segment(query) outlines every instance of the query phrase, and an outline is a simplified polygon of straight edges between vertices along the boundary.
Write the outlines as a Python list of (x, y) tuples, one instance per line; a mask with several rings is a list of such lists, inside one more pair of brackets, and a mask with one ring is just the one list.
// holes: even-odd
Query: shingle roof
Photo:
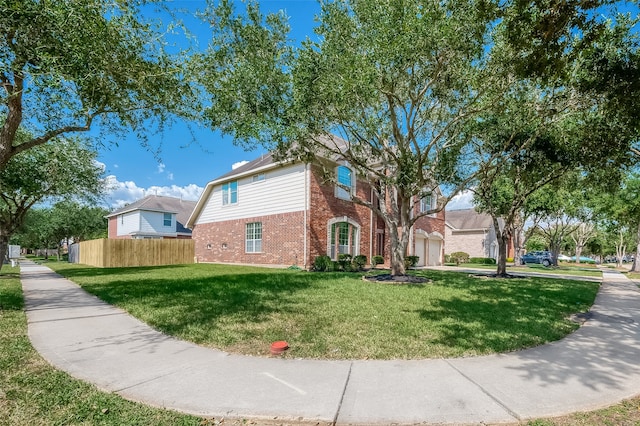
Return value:
[(270, 165), (275, 163), (275, 162), (271, 153), (268, 153), (241, 166), (236, 168), (231, 171), (224, 174), (215, 179), (216, 181), (226, 179), (234, 176), (243, 174), (254, 169)]
[(191, 233), (191, 230), (186, 228), (185, 225), (196, 205), (196, 201), (189, 201), (178, 198), (164, 196), (150, 195), (143, 198), (114, 211), (106, 217), (110, 217), (136, 210), (154, 211), (158, 212), (175, 213), (177, 225), (176, 230), (179, 233)]
[(472, 207), (471, 209), (451, 210), (446, 210), (446, 221), (453, 229), (460, 230), (467, 230), (490, 229), (493, 223), (490, 215), (476, 212)]

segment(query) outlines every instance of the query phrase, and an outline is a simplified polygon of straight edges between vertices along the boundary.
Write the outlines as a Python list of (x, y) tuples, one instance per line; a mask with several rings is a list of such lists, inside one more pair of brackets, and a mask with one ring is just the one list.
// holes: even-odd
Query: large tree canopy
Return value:
[[(38, 146), (14, 156), (0, 172), (0, 259), (4, 259), (9, 238), (23, 223), (26, 213), (37, 203), (45, 199), (52, 200), (64, 197), (94, 199), (104, 191), (103, 170), (95, 161), (96, 154), (83, 143), (75, 140), (55, 139), (50, 143)], [(27, 140), (32, 136), (20, 130), (17, 137), (21, 140)]]
[[(72, 1), (0, 0), (0, 171), (14, 155), (47, 142), (57, 136), (87, 131), (97, 122), (102, 130), (111, 134), (124, 129), (138, 131), (141, 138), (145, 137), (151, 118), (163, 123), (178, 109), (189, 94), (189, 86), (182, 79), (180, 63), (166, 53), (162, 35), (157, 28), (141, 20), (137, 2), (86, 0)], [(27, 129), (34, 135), (28, 140), (17, 140), (16, 135), (20, 126)]]
[(417, 206), (422, 198), (431, 194), (442, 184), (450, 184), (453, 193), (465, 186), (478, 167), (466, 146), (470, 139), (464, 132), (466, 123), (476, 117), (479, 110), (499, 101), (502, 82), (491, 69), (488, 41), (496, 10), (486, 1), (448, 2), (342, 1), (322, 3), (316, 41), (306, 40), (300, 48), (294, 48), (287, 36), (288, 28), (284, 14), (261, 17), (256, 3), (250, 3), (246, 15), (235, 15), (229, 2), (224, 2), (212, 11), (211, 18), (214, 22), (214, 40), (209, 51), (202, 61), (202, 82), (211, 96), (211, 106), (206, 114), (210, 124), (232, 135), (240, 143), (262, 143), (277, 152), (281, 158), (308, 161), (314, 158), (337, 159), (345, 161), (373, 185), (374, 200), (353, 198), (354, 202), (364, 204), (383, 218), (388, 228), (392, 247), (391, 266), (394, 274), (404, 274), (404, 261), (412, 225), (421, 217), (442, 209), (446, 201), (446, 196), (430, 211), (419, 211)]
[[(201, 82), (210, 95), (210, 105), (205, 114), (210, 125), (232, 135), (238, 144), (264, 144), (285, 159), (308, 161), (319, 157), (345, 161), (373, 185), (374, 200), (352, 199), (369, 207), (387, 223), (392, 249), (391, 265), (393, 274), (404, 273), (403, 258), (407, 250), (412, 225), (421, 217), (443, 208), (449, 197), (441, 197), (437, 207), (423, 212), (415, 207), (421, 198), (443, 186), (451, 197), (507, 158), (515, 158), (521, 147), (485, 148), (487, 139), (476, 124), (495, 111), (505, 111), (510, 96), (525, 80), (542, 97), (527, 106), (539, 106), (552, 117), (557, 102), (564, 109), (590, 110), (598, 99), (587, 97), (587, 90), (565, 89), (583, 49), (590, 48), (608, 26), (594, 11), (612, 1), (501, 1), (479, 0), (455, 1), (375, 1), (359, 0), (322, 2), (315, 39), (306, 39), (299, 47), (288, 38), (288, 24), (284, 13), (262, 16), (256, 2), (249, 2), (246, 13), (236, 13), (228, 0), (209, 10), (214, 40), (200, 62)], [(574, 134), (590, 135), (584, 120), (574, 119)], [(614, 151), (627, 154), (630, 138), (621, 138)], [(587, 117), (597, 123), (602, 134), (608, 119)], [(581, 150), (594, 158), (601, 158), (602, 149)], [(559, 91), (552, 104), (544, 102), (550, 93)], [(545, 155), (555, 155), (553, 147), (547, 147)], [(493, 140), (503, 147), (509, 140)], [(545, 142), (536, 136), (531, 141)]]

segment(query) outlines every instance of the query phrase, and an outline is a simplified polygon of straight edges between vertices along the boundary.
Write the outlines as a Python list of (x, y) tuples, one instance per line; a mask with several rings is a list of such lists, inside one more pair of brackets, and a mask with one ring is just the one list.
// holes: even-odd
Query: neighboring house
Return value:
[[(492, 219), (490, 215), (476, 212), (472, 207), (471, 209), (451, 210), (446, 211), (445, 244), (445, 253), (450, 254), (456, 252), (465, 252), (471, 257), (483, 257), (496, 259), (498, 252), (498, 244)], [(513, 249), (510, 241), (507, 247), (507, 257), (513, 257)]]
[[(292, 265), (310, 268), (316, 256), (327, 255), (336, 260), (339, 254), (365, 255), (369, 263), (373, 255), (382, 255), (388, 265), (389, 242), (383, 221), (368, 208), (351, 201), (351, 192), (363, 200), (372, 200), (373, 192), (368, 183), (356, 178), (356, 172), (345, 162), (325, 162), (323, 167), (319, 164), (307, 164), (299, 162), (279, 163), (267, 154), (208, 183), (186, 225), (193, 229), (196, 259), (201, 262), (223, 262), (247, 264)], [(414, 228), (410, 253), (420, 255), (420, 264), (440, 265), (443, 259), (444, 211), (432, 217), (421, 218)], [(340, 186), (327, 183), (325, 170), (333, 171)], [(436, 202), (435, 196), (424, 203)]]
[(114, 211), (108, 215), (108, 238), (115, 239), (121, 238), (142, 239), (191, 238), (192, 231), (184, 226), (197, 203), (193, 201), (186, 201), (179, 198), (150, 195)]

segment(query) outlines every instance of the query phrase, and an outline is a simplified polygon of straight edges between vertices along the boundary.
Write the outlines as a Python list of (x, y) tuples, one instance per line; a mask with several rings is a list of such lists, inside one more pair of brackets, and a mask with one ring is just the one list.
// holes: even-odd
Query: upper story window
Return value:
[(355, 191), (355, 176), (353, 171), (349, 167), (345, 166), (339, 166), (336, 168), (337, 180), (337, 184), (335, 190), (335, 196), (342, 199), (350, 200)]
[(172, 214), (170, 213), (164, 213), (163, 216), (163, 225), (166, 227), (171, 227), (172, 225)]
[(423, 197), (420, 201), (420, 212), (426, 212), (435, 209), (437, 204), (436, 203), (437, 201), (436, 196), (434, 193), (430, 193)]
[(253, 183), (265, 181), (266, 177), (264, 173), (260, 173), (252, 176), (252, 181)]
[(238, 192), (238, 181), (232, 181), (222, 185), (222, 204), (224, 205), (233, 204), (237, 204)]

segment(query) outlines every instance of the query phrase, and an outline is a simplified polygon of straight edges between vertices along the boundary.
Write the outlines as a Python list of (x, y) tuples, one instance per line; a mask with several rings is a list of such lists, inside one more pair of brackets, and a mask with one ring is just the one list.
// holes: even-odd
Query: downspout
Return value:
[(308, 211), (310, 203), (309, 196), (310, 198), (309, 183), (309, 165), (307, 162), (305, 165), (305, 204), (303, 213), (304, 217), (303, 222), (304, 222), (303, 237), (303, 249), (304, 269), (308, 269), (308, 258), (307, 260), (308, 252), (307, 230), (308, 224)]
[[(372, 264), (373, 258), (373, 242), (374, 236), (375, 236), (377, 240), (377, 234), (374, 234), (374, 222), (373, 224), (374, 214), (373, 209), (370, 209), (370, 230), (369, 253), (369, 258), (370, 264)], [(372, 208), (373, 206), (374, 199), (373, 196), (374, 196), (373, 189), (374, 188), (370, 187), (370, 201), (372, 204)]]

